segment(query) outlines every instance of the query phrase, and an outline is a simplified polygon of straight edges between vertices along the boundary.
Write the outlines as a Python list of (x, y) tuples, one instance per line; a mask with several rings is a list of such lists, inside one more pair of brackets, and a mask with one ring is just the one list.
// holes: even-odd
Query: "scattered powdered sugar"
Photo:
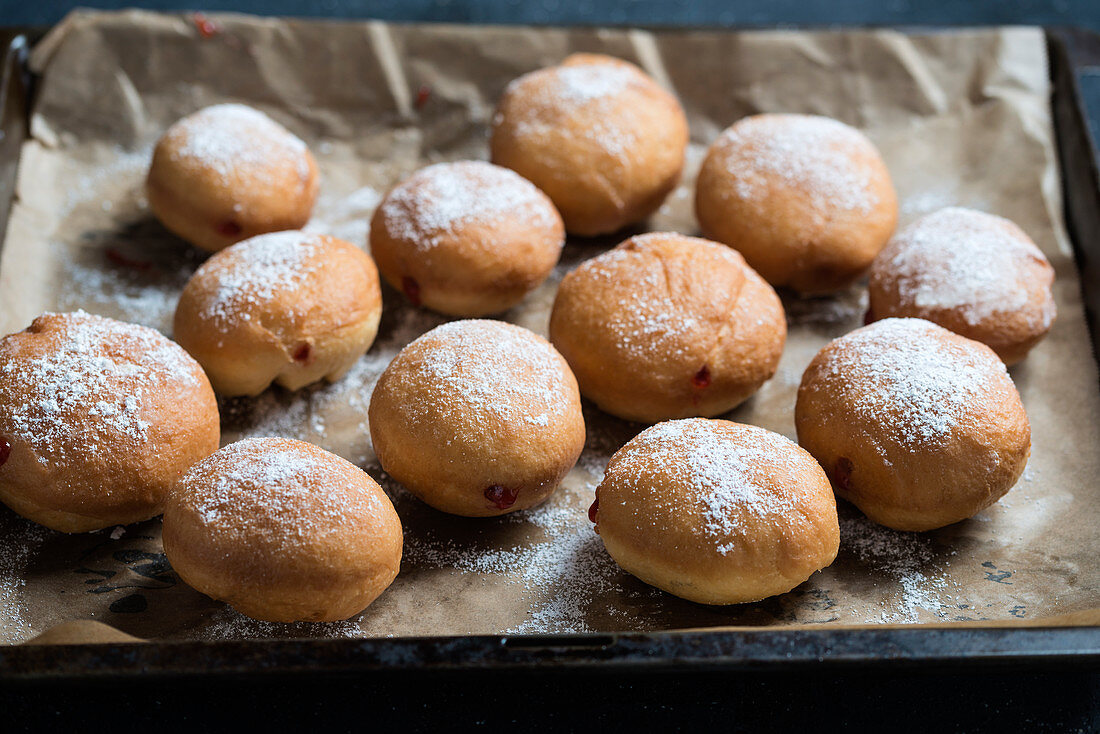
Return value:
[(5, 642), (17, 644), (31, 638), (38, 632), (26, 618), (23, 594), (26, 584), (27, 565), (38, 550), (54, 533), (46, 528), (17, 517), (3, 509), (4, 517), (0, 517), (0, 534), (4, 538), (0, 548), (0, 628)]
[(553, 347), (532, 332), (505, 322), (485, 320), (463, 320), (443, 324), (415, 341), (395, 359), (390, 368), (392, 378), (402, 391), (419, 397), (402, 406), (407, 420), (448, 426), (465, 425), (491, 430), (497, 422), (523, 422), (542, 428), (567, 413), (573, 397), (561, 361)]
[(362, 616), (336, 622), (312, 622), (278, 623), (250, 619), (227, 605), (213, 611), (208, 618), (204, 619), (198, 635), (203, 639), (223, 640), (299, 638), (328, 637), (333, 638), (353, 638), (360, 637), (362, 633), (360, 625)]
[(874, 424), (904, 445), (938, 444), (945, 441), (966, 416), (985, 412), (990, 406), (987, 392), (991, 385), (1010, 381), (1004, 364), (993, 355), (959, 340), (947, 340), (940, 338), (946, 331), (921, 319), (883, 319), (838, 339), (831, 343), (819, 381), (810, 388), (839, 396), (845, 406), (861, 419)]
[[(785, 454), (789, 454), (794, 444), (781, 435), (752, 426), (717, 424), (707, 419), (685, 419), (660, 423), (642, 432), (618, 454), (608, 470), (613, 473), (617, 485), (658, 504), (677, 503), (667, 507), (669, 512), (697, 515), (706, 534), (717, 543), (716, 550), (723, 556), (734, 548), (720, 541), (740, 536), (743, 530), (738, 521), (745, 512), (759, 518), (787, 517), (795, 511), (795, 497), (777, 491), (763, 470)], [(694, 504), (687, 506), (671, 498), (665, 501), (653, 494), (651, 477), (654, 467), (659, 467), (662, 476), (678, 486), (692, 487), (695, 491)]]
[(947, 602), (947, 576), (939, 567), (930, 535), (897, 531), (876, 524), (863, 516), (840, 518), (841, 551), (853, 554), (865, 570), (884, 575), (898, 584), (893, 597), (885, 601), (886, 609), (881, 613), (880, 621), (886, 623), (911, 623), (921, 621), (921, 610), (942, 618)]
[(226, 183), (243, 171), (255, 176), (262, 176), (262, 172), (289, 159), (296, 168), (299, 178), (299, 185), (304, 187), (309, 177), (309, 167), (305, 143), (261, 112), (242, 104), (220, 104), (206, 108), (184, 118), (170, 128), (166, 134), (166, 139), (179, 141), (178, 147), (173, 151), (173, 158), (179, 161), (195, 163), (215, 173)]
[(251, 320), (251, 308), (264, 304), (280, 294), (308, 281), (315, 268), (313, 262), (319, 258), (320, 241), (317, 236), (295, 231), (285, 231), (261, 235), (237, 244), (217, 254), (195, 273), (198, 278), (214, 278), (216, 284), (205, 299), (201, 311), (203, 316), (222, 326), (237, 320)]
[(725, 168), (734, 179), (737, 196), (747, 200), (759, 200), (767, 196), (770, 189), (769, 182), (777, 180), (803, 194), (808, 205), (822, 217), (835, 210), (869, 213), (879, 201), (872, 187), (871, 170), (857, 159), (877, 154), (861, 132), (845, 124), (825, 116), (792, 115), (760, 115), (747, 118), (727, 129), (717, 143)]
[(368, 241), (370, 218), (382, 198), (378, 191), (369, 186), (364, 186), (340, 197), (322, 196), (315, 206), (311, 219), (303, 228), (306, 232), (329, 235), (360, 246)]
[[(535, 508), (510, 514), (498, 521), (525, 527), (527, 532), (523, 542), (509, 547), (473, 547), (449, 538), (442, 538), (430, 531), (407, 535), (403, 563), (420, 567), (453, 569), (458, 572), (500, 577), (520, 586), (529, 610), (527, 618), (503, 632), (510, 633), (574, 633), (591, 631), (590, 614), (604, 615), (621, 613), (610, 603), (602, 603), (596, 611), (592, 606), (607, 595), (614, 596), (627, 594), (619, 587), (623, 573), (605, 551), (583, 509), (592, 499), (592, 484), (576, 485), (568, 479), (548, 501)], [(644, 593), (655, 595), (661, 593), (648, 588)]]
[[(894, 283), (902, 303), (916, 308), (929, 310), (956, 309), (969, 324), (976, 324), (999, 313), (1015, 312), (1027, 305), (1029, 292), (1037, 280), (1037, 267), (1046, 261), (1041, 251), (1026, 236), (1007, 220), (978, 211), (951, 206), (923, 217), (893, 238), (875, 263), (872, 278)], [(1039, 328), (1048, 327), (1054, 317), (1053, 303), (1048, 301), (1048, 307), (1030, 314)]]
[[(180, 347), (151, 329), (78, 311), (70, 314), (46, 314), (31, 325), (31, 332), (9, 336), (1, 357), (0, 372), (16, 400), (0, 406), (0, 421), (6, 430), (28, 442), (43, 465), (66, 456), (66, 446), (80, 446), (82, 451), (92, 450), (106, 439), (134, 447), (148, 440), (148, 424), (145, 420), (145, 400), (150, 391), (197, 385), (197, 366)], [(23, 344), (34, 345), (46, 343), (28, 354)]]
[(461, 161), (435, 164), (422, 169), (392, 190), (380, 206), (385, 226), (390, 235), (413, 244), (420, 250), (428, 250), (439, 245), (441, 236), (454, 233), (464, 225), (475, 224), (491, 228), (497, 222), (519, 221), (529, 226), (552, 228), (559, 217), (548, 200), (534, 185), (511, 170), (480, 161)]
[[(182, 285), (193, 271), (188, 267), (162, 277), (159, 273), (152, 276), (120, 268), (112, 269), (74, 264), (67, 274), (67, 280), (73, 289), (59, 298), (59, 308), (81, 305), (91, 308), (93, 304), (109, 310), (125, 321), (139, 323), (156, 328), (169, 328)], [(76, 298), (77, 293), (95, 294), (91, 297)]]

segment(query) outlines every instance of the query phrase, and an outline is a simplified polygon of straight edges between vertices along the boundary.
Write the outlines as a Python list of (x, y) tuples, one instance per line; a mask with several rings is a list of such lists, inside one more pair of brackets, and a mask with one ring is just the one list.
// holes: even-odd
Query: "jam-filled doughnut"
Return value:
[(62, 532), (83, 532), (147, 519), (160, 513), (168, 490), (186, 469), (218, 448), (220, 435), (218, 406), (202, 367), (179, 346), (152, 329), (82, 312), (48, 313), (36, 318), (26, 330), (0, 338), (0, 500), (24, 517)]
[(610, 460), (590, 515), (608, 552), (623, 569), (649, 584), (686, 599), (712, 605), (757, 601), (792, 589), (835, 560), (840, 542), (836, 504), (829, 481), (813, 457), (789, 439), (764, 429), (722, 420), (688, 419), (663, 422), (647, 429), (625, 445)]
[(371, 251), (383, 276), (393, 287), (404, 292), (411, 302), (449, 315), (473, 317), (504, 311), (520, 302), (526, 294), (544, 281), (558, 261), (564, 241), (563, 222), (550, 200), (534, 185), (509, 169), (478, 161), (462, 161), (428, 166), (391, 189), (375, 212), (370, 229)]
[(826, 468), (838, 496), (850, 501), (876, 522), (900, 530), (921, 531), (941, 527), (970, 517), (997, 501), (1013, 487), (1025, 468), (1030, 452), (1030, 425), (1020, 397), (1003, 363), (990, 348), (921, 319), (887, 318), (832, 341), (814, 357), (804, 374), (798, 393), (795, 416), (799, 442)]
[(259, 394), (273, 382), (294, 390), (322, 379), (336, 381), (369, 349), (377, 334), (382, 305), (378, 273), (371, 258), (362, 250), (342, 240), (330, 236), (288, 231), (258, 236), (215, 254), (194, 273), (182, 292), (174, 317), (174, 336), (205, 368), (217, 393), (230, 396)]
[(376, 482), (355, 465), (310, 443), (281, 438), (254, 438), (232, 443), (194, 465), (171, 492), (165, 507), (162, 536), (165, 552), (173, 568), (187, 584), (255, 619), (278, 622), (343, 620), (363, 610), (389, 586), (399, 572), (402, 550), (402, 526), (391, 502)]
[(512, 82), (505, 91), (494, 116), (490, 145), (492, 162), (513, 169), (547, 193), (560, 212), (568, 232), (586, 236), (612, 232), (642, 220), (655, 211), (680, 180), (688, 138), (686, 117), (678, 100), (632, 63), (599, 54), (574, 54), (558, 65), (525, 74)]
[(990, 346), (1009, 365), (1019, 362), (1049, 332), (1057, 312), (1051, 289), (1055, 272), (1041, 251), (1016, 224), (999, 216), (952, 206), (924, 216), (897, 234), (874, 261), (870, 272), (868, 320), (890, 317), (916, 317), (932, 321), (957, 333)]
[(828, 117), (791, 114), (763, 114), (744, 118), (723, 132), (710, 147), (696, 182), (695, 210), (704, 236), (736, 248), (751, 266), (773, 286), (786, 286), (803, 293), (822, 293), (837, 290), (851, 283), (868, 267), (894, 231), (898, 214), (897, 199), (889, 173), (876, 147), (858, 130)]
[(786, 339), (786, 323), (782, 305), (774, 290), (750, 268), (736, 251), (713, 242), (672, 233), (651, 233), (630, 238), (614, 249), (582, 264), (561, 281), (550, 319), (550, 338), (572, 367), (582, 393), (607, 412), (626, 419), (650, 423), (671, 418), (718, 415), (739, 405), (775, 373)]
[(173, 124), (157, 142), (146, 182), (146, 191), (152, 212), (169, 230), (200, 248), (212, 252), (262, 233), (301, 228), (309, 219), (319, 188), (317, 164), (304, 142), (258, 110), (239, 104), (219, 104), (194, 113)]
[(370, 399), (369, 418), (371, 438), (382, 469), (426, 503), (442, 511), (464, 516), (494, 516), (538, 505), (551, 494), (574, 465), (584, 445), (585, 430), (577, 384), (565, 361), (547, 341), (523, 328), (499, 321), (467, 320), (448, 323), (431, 330), (405, 347), (382, 374)]

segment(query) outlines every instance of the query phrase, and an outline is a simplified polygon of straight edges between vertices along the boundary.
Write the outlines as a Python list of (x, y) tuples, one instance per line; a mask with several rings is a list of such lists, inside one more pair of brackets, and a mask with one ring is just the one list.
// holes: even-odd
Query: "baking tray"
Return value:
[[(245, 676), (310, 673), (405, 673), (488, 672), (524, 669), (560, 673), (564, 671), (632, 671), (801, 670), (824, 667), (843, 668), (989, 665), (1052, 669), (1095, 667), (1100, 660), (1100, 627), (1079, 625), (1059, 626), (1039, 620), (1029, 626), (986, 627), (979, 623), (968, 624), (858, 628), (735, 629), (556, 635), (497, 635), (462, 637), (159, 642), (123, 644), (32, 645), (0, 647), (0, 682), (194, 676)], [(1100, 179), (1077, 76), (1078, 71), (1100, 62), (1100, 35), (1076, 29), (1046, 29), (1053, 86), (1053, 117), (1061, 167), (1066, 219), (1079, 267), (1094, 355), (1100, 334)], [(7, 29), (0, 34), (4, 47), (0, 94), (0, 227), (5, 224), (12, 199), (18, 150), (25, 137), (34, 81), (26, 66), (27, 50), (42, 33), (41, 29)]]

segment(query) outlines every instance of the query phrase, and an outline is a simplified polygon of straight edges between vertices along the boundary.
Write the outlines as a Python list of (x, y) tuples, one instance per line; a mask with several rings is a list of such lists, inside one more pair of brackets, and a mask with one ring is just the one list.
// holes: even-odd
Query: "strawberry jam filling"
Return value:
[(243, 228), (237, 222), (230, 220), (224, 222), (218, 226), (218, 232), (226, 237), (235, 237), (241, 234)]
[(707, 388), (711, 383), (711, 376), (709, 368), (705, 365), (700, 368), (700, 369), (691, 379), (692, 384), (697, 388)]
[(411, 277), (407, 276), (402, 278), (402, 289), (405, 294), (411, 303), (415, 306), (421, 305), (420, 292), (420, 287), (417, 281)]
[(6, 463), (6, 462), (10, 456), (11, 450), (11, 444), (5, 439), (0, 439), (0, 466)]
[(484, 496), (490, 503), (498, 509), (503, 510), (511, 508), (516, 502), (518, 495), (518, 489), (513, 489), (494, 484), (488, 487), (484, 492)]
[(302, 362), (306, 362), (309, 358), (311, 354), (311, 346), (307, 343), (302, 343), (293, 352), (292, 356), (295, 361)]
[(845, 457), (839, 457), (835, 463), (834, 472), (834, 481), (838, 488), (847, 491), (850, 487), (850, 481), (852, 472), (854, 467), (851, 461)]

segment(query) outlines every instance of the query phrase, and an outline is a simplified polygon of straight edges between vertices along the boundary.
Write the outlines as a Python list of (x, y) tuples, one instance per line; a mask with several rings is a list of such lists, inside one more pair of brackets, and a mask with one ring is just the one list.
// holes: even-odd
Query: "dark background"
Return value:
[[(840, 730), (937, 731), (1100, 731), (1100, 671), (1094, 666), (992, 664), (962, 667), (908, 668), (886, 665), (873, 670), (829, 667), (786, 673), (744, 670), (703, 673), (662, 672), (594, 675), (547, 671), (423, 676), (412, 674), (229, 678), (203, 676), (175, 679), (144, 677), (81, 684), (62, 680), (0, 684), (0, 730), (94, 731), (231, 729), (248, 732), (264, 725), (276, 731), (369, 731), (375, 728), (420, 730), (637, 731), (829, 731)], [(926, 26), (1020, 24), (1100, 29), (1100, 0), (842, 0), (810, 2), (797, 0), (617, 0), (327, 0), (311, 3), (300, 0), (249, 1), (203, 3), (204, 11), (229, 10), (270, 15), (446, 22), (550, 24), (773, 27), (816, 26)], [(0, 0), (0, 26), (45, 26), (59, 21), (73, 5), (49, 0), (35, 2)], [(1100, 56), (1095, 67), (1079, 69), (1077, 78), (1095, 135), (1100, 129)], [(141, 7), (166, 10), (196, 9), (178, 2), (89, 3), (97, 8)]]
[[(475, 23), (659, 25), (690, 26), (764, 26), (965, 25), (1020, 24), (1088, 27), (1100, 31), (1100, 0), (648, 0), (323, 0), (314, 3), (303, 0), (245, 0), (195, 3), (139, 0), (132, 2), (88, 2), (81, 5), (102, 8), (138, 7), (168, 10), (229, 10), (268, 15)], [(0, 23), (7, 25), (46, 25), (56, 23), (74, 4), (47, 0), (1, 0)]]

